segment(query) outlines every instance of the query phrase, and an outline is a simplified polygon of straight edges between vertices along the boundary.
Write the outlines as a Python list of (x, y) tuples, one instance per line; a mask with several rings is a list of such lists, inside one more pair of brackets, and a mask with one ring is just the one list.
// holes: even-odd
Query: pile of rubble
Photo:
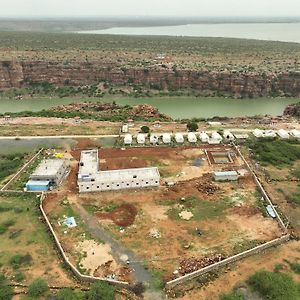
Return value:
[(209, 181), (205, 181), (203, 182), (199, 181), (201, 182), (196, 182), (196, 187), (198, 191), (204, 194), (208, 195), (212, 195), (220, 189), (218, 186)]
[(208, 257), (198, 258), (189, 258), (183, 259), (180, 261), (180, 265), (178, 269), (178, 274), (183, 275), (191, 273), (205, 267), (220, 261), (224, 259), (223, 255), (218, 253), (219, 254), (214, 254)]

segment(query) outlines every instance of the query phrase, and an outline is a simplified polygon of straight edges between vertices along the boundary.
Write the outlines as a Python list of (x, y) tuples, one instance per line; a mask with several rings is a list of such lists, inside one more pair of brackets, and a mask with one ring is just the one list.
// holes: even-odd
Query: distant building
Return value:
[(132, 135), (130, 134), (126, 134), (124, 137), (124, 144), (127, 145), (131, 145), (133, 140), (132, 137)]
[(213, 176), (215, 181), (236, 181), (238, 178), (238, 173), (235, 171), (223, 171), (219, 172), (214, 172)]
[(162, 136), (163, 143), (166, 144), (170, 144), (171, 142), (171, 134), (167, 133), (164, 133)]
[(191, 143), (196, 143), (197, 141), (197, 137), (195, 133), (191, 132), (189, 132), (188, 135), (188, 141)]
[(121, 128), (121, 132), (124, 133), (128, 133), (129, 129), (129, 128), (128, 124), (123, 124)]
[(283, 139), (289, 139), (289, 137), (290, 137), (288, 132), (286, 130), (282, 129), (281, 129), (277, 131), (278, 136)]
[(180, 133), (176, 133), (175, 136), (175, 141), (180, 144), (184, 143), (184, 138), (182, 134)]
[(104, 191), (126, 189), (134, 188), (151, 187), (159, 186), (160, 182), (160, 175), (158, 170), (156, 167), (148, 168), (137, 168), (105, 171), (101, 171), (99, 167), (98, 150), (81, 151), (80, 166), (78, 176), (78, 180), (79, 192), (89, 192)]

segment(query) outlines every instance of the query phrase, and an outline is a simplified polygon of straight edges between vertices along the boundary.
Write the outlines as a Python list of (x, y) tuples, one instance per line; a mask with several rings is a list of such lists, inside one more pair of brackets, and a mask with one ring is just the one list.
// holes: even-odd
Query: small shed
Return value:
[(207, 143), (209, 141), (209, 137), (207, 133), (204, 131), (202, 131), (199, 136), (200, 136), (200, 141), (201, 139), (202, 143)]
[(42, 181), (30, 180), (26, 183), (26, 187), (27, 191), (48, 191), (50, 188), (50, 181)]
[(235, 171), (223, 171), (219, 172), (214, 172), (214, 180), (217, 181), (236, 181), (238, 178), (238, 173)]
[(133, 140), (132, 137), (132, 135), (130, 134), (126, 134), (124, 137), (124, 144), (127, 145), (131, 145)]
[(175, 140), (176, 142), (181, 144), (184, 143), (184, 138), (182, 134), (180, 133), (176, 133), (175, 136)]
[(150, 134), (150, 143), (153, 144), (157, 144), (159, 139), (160, 138), (156, 135), (152, 134), (151, 136)]
[(218, 132), (214, 131), (213, 133), (212, 131), (212, 136), (211, 136), (213, 140), (215, 140), (221, 142), (223, 138), (222, 137)]
[(264, 136), (264, 134), (263, 130), (257, 129), (256, 128), (253, 132), (253, 135), (258, 138), (260, 138)]
[(137, 143), (140, 144), (145, 144), (145, 135), (143, 134), (138, 134), (137, 137)]
[(191, 132), (189, 132), (188, 135), (188, 141), (191, 143), (196, 143), (197, 142), (197, 138), (195, 133)]
[(223, 134), (223, 137), (228, 141), (234, 141), (235, 139), (234, 135), (229, 131), (227, 130), (225, 130)]
[(170, 144), (171, 142), (171, 134), (167, 133), (164, 133), (162, 136), (163, 143), (166, 144)]
[(121, 128), (121, 132), (124, 133), (128, 133), (129, 129), (128, 124), (123, 124)]
[(282, 129), (281, 129), (277, 131), (278, 136), (283, 139), (289, 139), (289, 134), (286, 130)]
[(291, 135), (296, 138), (299, 139), (300, 139), (300, 131), (295, 129), (291, 130)]

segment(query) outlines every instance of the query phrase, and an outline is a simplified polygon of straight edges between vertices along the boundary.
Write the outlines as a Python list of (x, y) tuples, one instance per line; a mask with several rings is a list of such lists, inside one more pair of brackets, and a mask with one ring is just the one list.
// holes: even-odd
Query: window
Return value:
[(137, 175), (133, 175), (133, 178), (136, 179), (137, 177)]
[(129, 183), (127, 183), (127, 186), (129, 186)]
[(111, 185), (107, 185), (107, 188), (111, 187), (109, 186)]
[(87, 185), (86, 189), (88, 190), (89, 188)]
[(147, 186), (149, 183), (147, 180), (146, 182)]
[(100, 187), (98, 184), (97, 188), (99, 189)]
[(117, 187), (121, 186), (119, 185), (121, 184), (117, 184)]
[(136, 185), (139, 185), (139, 183), (136, 183)]
[(158, 181), (155, 181), (156, 184), (158, 184)]

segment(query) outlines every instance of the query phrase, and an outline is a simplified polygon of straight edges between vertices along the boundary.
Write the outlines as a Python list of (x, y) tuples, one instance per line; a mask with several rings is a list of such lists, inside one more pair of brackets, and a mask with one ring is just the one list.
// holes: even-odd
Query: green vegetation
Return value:
[(41, 278), (36, 278), (29, 284), (28, 288), (28, 292), (29, 296), (34, 297), (32, 298), (37, 298), (45, 294), (48, 290), (49, 289), (47, 284), (45, 280)]
[[(207, 219), (220, 217), (224, 214), (224, 210), (230, 206), (230, 205), (226, 199), (223, 199), (219, 201), (210, 201), (199, 199), (195, 197), (187, 197), (184, 201), (180, 201), (184, 208), (182, 209), (177, 207), (173, 207), (168, 210), (168, 215), (171, 219), (176, 220), (181, 220), (179, 213), (184, 210), (192, 212), (193, 216), (192, 220), (203, 220)], [(164, 204), (164, 202), (160, 202), (159, 204)], [(169, 203), (171, 202), (167, 202), (167, 204)]]
[(299, 179), (300, 179), (300, 166), (297, 166), (296, 169), (294, 169), (291, 173), (292, 175)]
[(7, 281), (4, 275), (2, 274), (0, 274), (0, 300), (11, 300), (13, 295), (13, 291), (12, 287), (11, 287), (7, 285)]
[(26, 156), (26, 154), (25, 153), (19, 154), (21, 153), (17, 154), (14, 154), (0, 155), (0, 182), (10, 175), (15, 173), (22, 165)]
[(189, 122), (188, 124), (187, 122), (187, 127), (188, 131), (194, 132), (198, 130), (198, 124), (195, 122)]
[(24, 255), (18, 254), (16, 254), (10, 258), (10, 262), (11, 266), (15, 269), (17, 269), (21, 267), (21, 265), (27, 265), (31, 263), (32, 259), (31, 255), (29, 254)]
[(244, 300), (244, 298), (240, 295), (239, 295), (234, 292), (233, 293), (227, 294), (222, 295), (220, 298), (220, 300)]
[(292, 277), (287, 274), (283, 273), (277, 273), (265, 271), (260, 271), (255, 274), (249, 278), (248, 283), (253, 289), (255, 291), (259, 293), (264, 299), (277, 300), (295, 300), (300, 299), (300, 288), (299, 284), (295, 283), (292, 278)]
[(141, 132), (144, 133), (149, 133), (150, 132), (150, 128), (149, 127), (144, 125), (144, 126), (141, 127)]
[(273, 140), (267, 139), (259, 139), (249, 143), (249, 147), (252, 149), (255, 159), (265, 166), (268, 165), (272, 165), (278, 167), (282, 166), (289, 165), (300, 159), (300, 145), (296, 143), (298, 142), (292, 141)]
[(7, 220), (1, 223), (0, 224), (0, 235), (6, 233), (9, 228), (10, 227), (14, 225), (15, 223), (15, 221), (13, 220)]
[(115, 298), (115, 288), (107, 283), (105, 282), (98, 281), (98, 282), (93, 283), (89, 292), (87, 292), (87, 300), (114, 300)]

